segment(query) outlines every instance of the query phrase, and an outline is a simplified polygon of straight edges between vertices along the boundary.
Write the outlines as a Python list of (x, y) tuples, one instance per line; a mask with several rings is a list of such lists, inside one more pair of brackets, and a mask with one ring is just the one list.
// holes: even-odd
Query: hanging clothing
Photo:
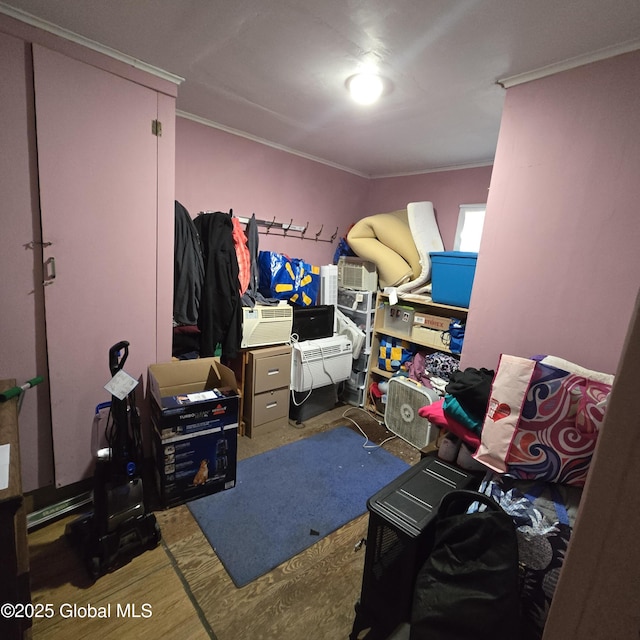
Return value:
[(259, 235), (258, 226), (254, 212), (246, 225), (245, 234), (247, 241), (248, 254), (250, 259), (250, 275), (247, 289), (242, 296), (241, 301), (243, 306), (253, 308), (257, 304), (269, 306), (273, 306), (278, 305), (280, 301), (274, 298), (266, 298), (259, 291), (259, 279), (260, 281), (258, 255), (259, 257)]
[(251, 260), (247, 243), (247, 238), (239, 220), (232, 216), (233, 230), (233, 239), (237, 257), (239, 270), (239, 283), (240, 287), (239, 292), (241, 297), (248, 288), (251, 274)]
[(259, 283), (259, 269), (258, 264), (259, 242), (258, 226), (256, 222), (255, 213), (254, 213), (247, 224), (246, 229), (246, 234), (248, 245), (248, 250), (250, 257), (250, 276), (249, 285), (247, 291), (254, 299), (258, 291)]
[(175, 200), (174, 272), (173, 320), (176, 325), (197, 325), (200, 300), (204, 278), (204, 266), (201, 243), (195, 224), (185, 207)]
[(200, 214), (194, 221), (202, 242), (205, 275), (199, 311), (198, 326), (202, 332), (200, 357), (211, 357), (215, 355), (217, 346), (221, 344), (222, 358), (226, 360), (234, 358), (239, 350), (242, 337), (242, 313), (239, 290), (239, 268), (233, 238), (233, 223), (229, 214), (221, 212)]

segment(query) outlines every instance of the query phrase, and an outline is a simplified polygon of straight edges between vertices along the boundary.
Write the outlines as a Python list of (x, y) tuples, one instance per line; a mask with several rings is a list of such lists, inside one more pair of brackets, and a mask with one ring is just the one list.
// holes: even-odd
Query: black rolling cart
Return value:
[(370, 629), (366, 636), (367, 640), (383, 640), (389, 637), (400, 624), (409, 622), (415, 579), (418, 571), (426, 559), (431, 548), (432, 529), (429, 525), (442, 497), (451, 490), (478, 487), (480, 479), (478, 474), (466, 471), (442, 461), (434, 456), (427, 456), (373, 496), (367, 502), (369, 517), (364, 570), (360, 600), (356, 605), (356, 615), (349, 640), (356, 640), (362, 631)]

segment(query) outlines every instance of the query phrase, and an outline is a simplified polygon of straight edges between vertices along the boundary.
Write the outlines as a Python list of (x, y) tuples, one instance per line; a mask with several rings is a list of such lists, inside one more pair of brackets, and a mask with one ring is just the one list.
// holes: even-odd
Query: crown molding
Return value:
[(454, 165), (406, 173), (373, 175), (360, 172), (348, 167), (331, 162), (267, 140), (227, 126), (217, 123), (202, 117), (179, 110), (176, 110), (176, 116), (247, 139), (260, 144), (300, 157), (367, 179), (390, 178), (417, 175), (447, 171), (490, 166), (494, 163), (492, 159), (480, 162), (461, 165)]
[(215, 122), (202, 117), (179, 110), (176, 110), (176, 116), (196, 122), (252, 141), (302, 158), (365, 178), (370, 178), (371, 176), (344, 166), (323, 159), (282, 145)]
[(173, 83), (179, 85), (183, 82), (184, 78), (154, 66), (107, 46), (97, 42), (28, 13), (0, 2), (0, 13), (67, 40), (75, 43), (119, 61), (152, 75)]
[(636, 39), (627, 41), (589, 53), (578, 56), (533, 70), (501, 79), (496, 82), (505, 89), (572, 69), (619, 55), (635, 51), (640, 49), (640, 39)]

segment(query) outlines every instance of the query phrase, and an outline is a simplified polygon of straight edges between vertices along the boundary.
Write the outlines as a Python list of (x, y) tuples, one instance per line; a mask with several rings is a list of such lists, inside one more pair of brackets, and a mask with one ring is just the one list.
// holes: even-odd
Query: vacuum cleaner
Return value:
[[(132, 390), (124, 399), (112, 396), (110, 409), (105, 434), (108, 447), (98, 450), (93, 481), (93, 510), (67, 525), (66, 534), (74, 546), (78, 547), (91, 575), (96, 578), (117, 568), (144, 551), (156, 547), (161, 539), (161, 533), (154, 514), (147, 511), (143, 490), (142, 470), (143, 454), (139, 414), (135, 403), (135, 391)], [(109, 367), (112, 377), (122, 370), (128, 355), (129, 342), (121, 341), (109, 349)]]

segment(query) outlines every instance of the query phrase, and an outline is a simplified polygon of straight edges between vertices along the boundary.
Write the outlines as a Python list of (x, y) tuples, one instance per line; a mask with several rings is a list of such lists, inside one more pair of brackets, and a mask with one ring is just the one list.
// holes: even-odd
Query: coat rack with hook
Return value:
[[(303, 226), (293, 224), (293, 218), (288, 222), (278, 222), (275, 217), (270, 220), (256, 219), (255, 221), (258, 226), (265, 229), (264, 231), (260, 230), (260, 233), (267, 235), (274, 235), (292, 238), (296, 237), (291, 233), (299, 233), (298, 239), (325, 242), (333, 242), (337, 237), (339, 229), (337, 226), (335, 232), (328, 238), (324, 238), (320, 237), (324, 228), (324, 224), (321, 224), (319, 230), (315, 233), (310, 232), (310, 237), (305, 236), (309, 229), (309, 221)], [(249, 222), (250, 218), (240, 216), (236, 216), (240, 223), (245, 224)]]
[[(305, 235), (309, 229), (309, 221), (303, 226), (293, 224), (293, 218), (288, 222), (278, 222), (274, 216), (271, 220), (257, 219), (255, 221), (258, 226), (267, 230), (259, 232), (265, 235), (272, 235), (293, 238), (297, 237), (289, 234), (292, 232), (299, 233), (299, 239), (326, 242), (332, 242), (337, 238), (339, 227), (336, 227), (335, 232), (328, 238), (321, 238), (320, 236), (324, 229), (324, 224), (321, 224), (319, 230), (311, 236), (307, 237)], [(235, 216), (241, 224), (247, 224), (251, 219), (247, 217)], [(198, 215), (214, 212), (210, 210), (205, 211), (201, 211)], [(282, 233), (273, 233), (273, 229), (280, 231)], [(231, 208), (228, 215), (234, 215)]]

